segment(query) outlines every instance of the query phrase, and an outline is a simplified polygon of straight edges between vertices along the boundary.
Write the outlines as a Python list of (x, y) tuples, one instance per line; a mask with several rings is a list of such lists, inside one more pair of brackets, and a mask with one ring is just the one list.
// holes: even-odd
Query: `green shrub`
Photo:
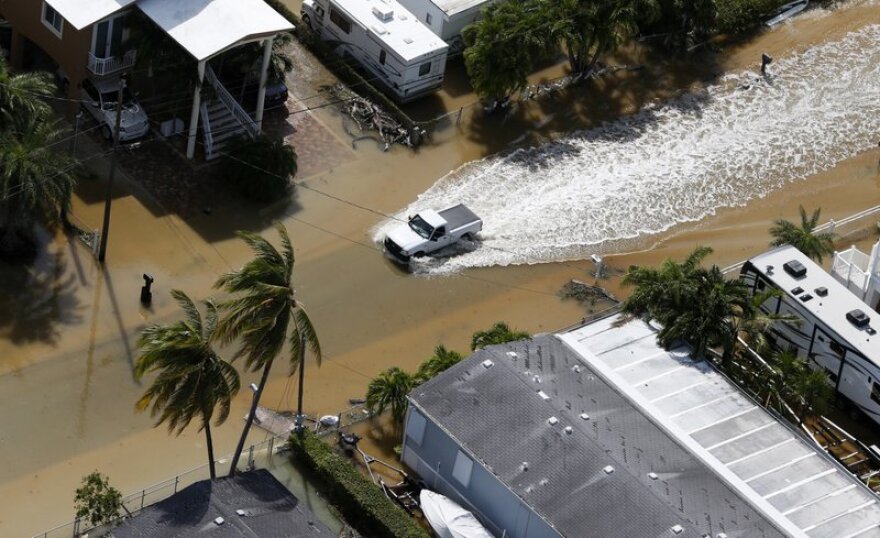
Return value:
[(381, 489), (364, 476), (346, 459), (334, 453), (330, 446), (307, 430), (302, 438), (291, 436), (292, 459), (312, 472), (317, 479), (324, 495), (340, 510), (346, 521), (366, 536), (378, 538), (429, 538), (428, 533), (422, 528), (400, 507), (387, 498)]
[(241, 194), (249, 199), (259, 202), (273, 202), (289, 194), (291, 187), (290, 178), (297, 172), (297, 159), (294, 149), (280, 138), (273, 138), (261, 133), (254, 139), (244, 136), (230, 140), (225, 151), (224, 176), (229, 183), (236, 187)]
[(790, 0), (716, 0), (716, 27), (718, 32), (728, 34), (735, 34), (742, 33), (762, 23), (777, 9)]

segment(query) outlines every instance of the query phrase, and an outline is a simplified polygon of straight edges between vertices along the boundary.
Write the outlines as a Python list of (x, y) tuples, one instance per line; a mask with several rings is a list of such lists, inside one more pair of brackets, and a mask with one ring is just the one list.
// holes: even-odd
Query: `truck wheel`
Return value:
[(310, 29), (308, 30), (313, 30), (313, 29), (311, 25), (310, 16), (305, 14), (303, 15), (302, 16), (302, 20), (305, 25)]
[(473, 243), (474, 237), (472, 233), (467, 233), (462, 236), (462, 239)]
[(425, 252), (421, 251), (414, 254), (413, 257), (417, 258), (421, 258), (425, 256)]

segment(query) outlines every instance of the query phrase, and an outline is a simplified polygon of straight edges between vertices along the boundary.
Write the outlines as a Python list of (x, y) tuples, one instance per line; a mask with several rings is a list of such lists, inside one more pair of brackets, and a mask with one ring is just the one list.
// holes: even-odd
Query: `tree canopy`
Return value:
[(796, 248), (811, 259), (821, 263), (825, 257), (834, 254), (834, 241), (837, 237), (835, 233), (817, 231), (821, 212), (821, 208), (817, 208), (809, 217), (803, 206), (799, 206), (799, 212), (801, 221), (799, 226), (785, 219), (777, 219), (769, 231), (773, 239), (769, 245), (776, 247), (787, 244)]

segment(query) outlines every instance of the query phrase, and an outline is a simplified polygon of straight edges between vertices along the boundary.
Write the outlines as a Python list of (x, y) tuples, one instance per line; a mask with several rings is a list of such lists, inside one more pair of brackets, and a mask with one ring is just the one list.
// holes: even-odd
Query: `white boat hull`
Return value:
[(422, 490), (420, 494), (420, 503), (422, 512), (434, 530), (440, 538), (494, 538), (476, 518), (473, 514), (443, 495), (427, 490)]

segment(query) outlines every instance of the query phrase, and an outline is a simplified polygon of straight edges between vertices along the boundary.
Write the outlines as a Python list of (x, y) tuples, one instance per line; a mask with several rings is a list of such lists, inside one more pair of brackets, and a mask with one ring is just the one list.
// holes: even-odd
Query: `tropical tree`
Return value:
[[(34, 253), (36, 244), (33, 225), (38, 221), (48, 224), (64, 222), (71, 203), (72, 193), (76, 183), (75, 161), (62, 153), (53, 151), (51, 144), (59, 140), (62, 134), (56, 123), (41, 113), (38, 106), (35, 113), (10, 114), (4, 109), (3, 114), (7, 116), (6, 126), (0, 137), (0, 254), (12, 257), (26, 257)], [(28, 106), (12, 98), (19, 108), (27, 110)]]
[(471, 350), (474, 351), (490, 345), (495, 345), (513, 341), (528, 340), (532, 336), (527, 332), (515, 329), (511, 329), (505, 322), (496, 322), (490, 329), (476, 332), (472, 335), (471, 344)]
[(211, 430), (212, 417), (216, 426), (221, 425), (228, 417), (232, 400), (240, 388), (239, 374), (234, 367), (222, 359), (212, 348), (211, 344), (218, 322), (217, 310), (212, 300), (205, 301), (206, 315), (204, 322), (197, 307), (185, 293), (179, 290), (172, 290), (171, 294), (184, 312), (185, 319), (169, 325), (153, 325), (143, 331), (139, 340), (141, 354), (135, 365), (135, 375), (138, 380), (148, 373), (158, 373), (157, 377), (136, 404), (137, 411), (144, 411), (152, 405), (151, 416), (157, 417), (156, 426), (166, 422), (169, 430), (178, 436), (195, 419), (199, 419), (199, 430), (205, 433), (211, 479), (216, 477)]
[(413, 376), (398, 367), (392, 367), (382, 372), (369, 383), (367, 392), (366, 403), (367, 409), (373, 414), (380, 414), (390, 407), (393, 420), (396, 426), (402, 425), (407, 409), (407, 394), (418, 384)]
[(769, 231), (773, 239), (769, 245), (775, 247), (787, 244), (796, 248), (811, 259), (821, 263), (824, 257), (833, 254), (834, 250), (833, 242), (838, 236), (832, 232), (820, 232), (816, 230), (820, 218), (821, 208), (817, 208), (809, 218), (803, 206), (799, 206), (801, 221), (800, 226), (784, 219), (777, 219)]
[(747, 308), (743, 308), (737, 303), (732, 305), (731, 311), (726, 325), (729, 331), (722, 344), (722, 365), (728, 365), (732, 358), (741, 356), (745, 352), (747, 347), (756, 352), (767, 349), (769, 343), (767, 337), (772, 327), (777, 324), (797, 325), (802, 321), (798, 316), (784, 313), (772, 313), (766, 312), (760, 307), (772, 298), (780, 297), (783, 293), (777, 289), (757, 293), (750, 298)]
[(716, 12), (716, 4), (714, 0), (653, 0), (651, 3), (654, 9), (640, 14), (639, 25), (642, 31), (662, 38), (662, 44), (669, 49), (676, 51), (685, 51), (691, 46), (706, 40), (711, 33), (715, 26)]
[(8, 70), (4, 57), (0, 54), (0, 132), (9, 128), (13, 119), (24, 117), (47, 117), (49, 113), (49, 108), (44, 98), (52, 95), (53, 89), (50, 75), (44, 72), (32, 73), (11, 74)]
[(415, 375), (415, 384), (421, 384), (461, 361), (463, 357), (457, 352), (447, 349), (442, 344), (435, 347), (433, 356), (421, 364)]
[(83, 478), (81, 486), (75, 491), (74, 506), (77, 518), (83, 519), (93, 526), (107, 524), (117, 518), (122, 507), (122, 494), (108, 483), (110, 479), (96, 470)]
[(465, 65), (472, 85), (476, 93), (482, 97), (497, 102), (504, 102), (515, 92), (527, 87), (527, 78), (536, 60), (547, 51), (546, 25), (543, 18), (545, 13), (532, 1), (506, 1), (493, 4), (486, 8), (481, 19), (463, 30), (462, 36), (465, 46), (464, 55)]
[(224, 177), (246, 198), (259, 202), (273, 202), (289, 194), (291, 190), (291, 177), (297, 172), (297, 157), (293, 147), (279, 137), (271, 137), (265, 134), (261, 134), (253, 139), (243, 135), (232, 139), (225, 150)]
[[(281, 249), (280, 253), (269, 241), (254, 233), (241, 231), (237, 234), (252, 250), (255, 257), (238, 269), (220, 277), (214, 285), (233, 295), (219, 306), (224, 315), (217, 325), (215, 337), (226, 345), (239, 338), (241, 344), (233, 359), (243, 358), (248, 369), (253, 372), (262, 370), (261, 379), (230, 467), (230, 477), (234, 474), (257, 407), (275, 358), (287, 348), (292, 373), (299, 365), (299, 374), (302, 379), (306, 345), (312, 352), (319, 367), (321, 359), (321, 349), (315, 329), (303, 305), (296, 298), (292, 280), (295, 260), (293, 249), (287, 231), (281, 223), (276, 223), (275, 228), (280, 237)], [(301, 416), (302, 389), (300, 390), (298, 412)]]

